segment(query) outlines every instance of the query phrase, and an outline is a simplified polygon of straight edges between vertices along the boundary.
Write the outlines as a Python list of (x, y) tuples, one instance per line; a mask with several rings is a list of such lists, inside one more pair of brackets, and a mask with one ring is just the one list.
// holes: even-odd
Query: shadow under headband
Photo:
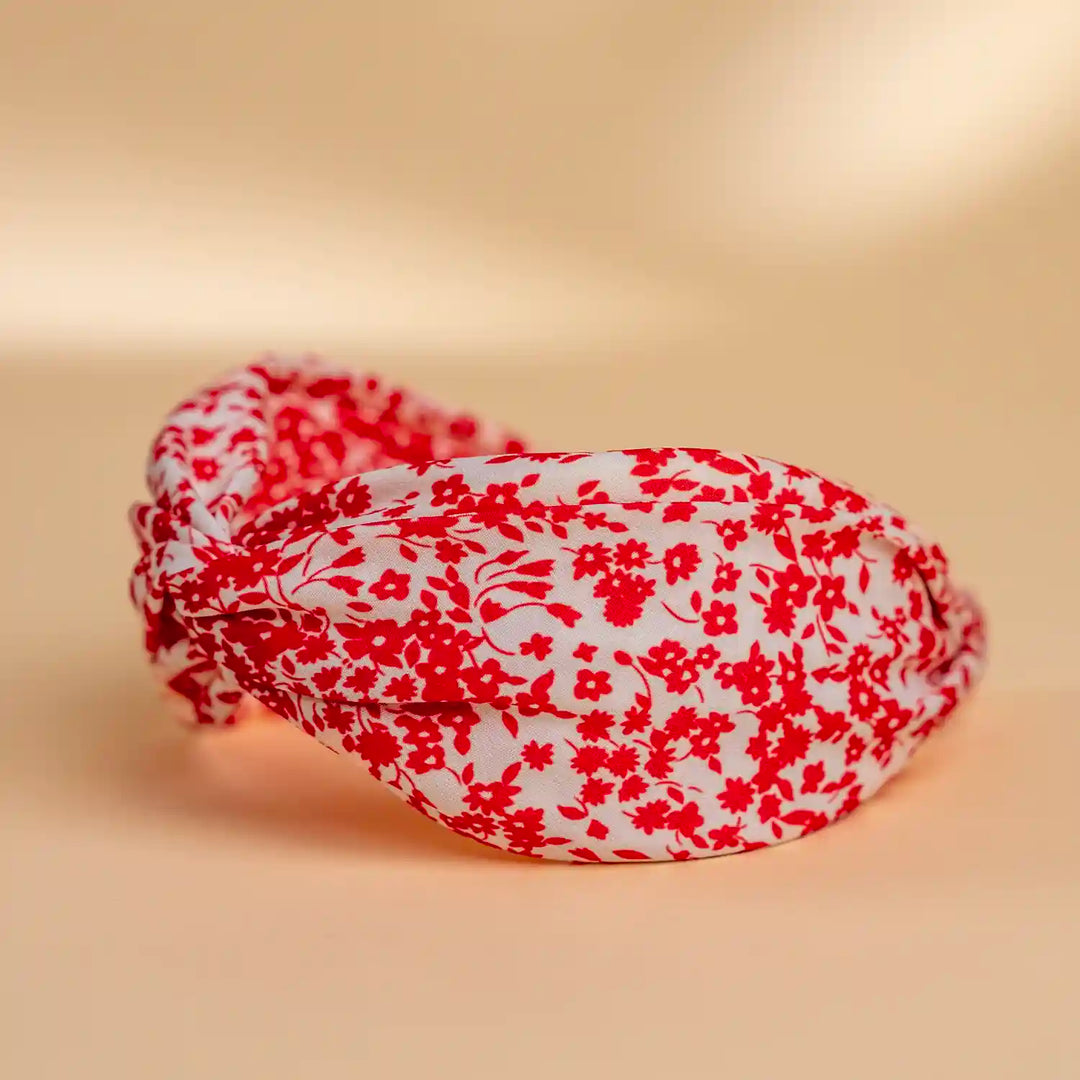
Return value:
[(920, 538), (895, 511), (808, 470), (748, 455), (705, 449), (643, 449), (596, 453), (529, 453), (506, 432), (394, 388), (312, 362), (268, 359), (200, 392), (174, 409), (154, 444), (147, 471), (152, 501), (131, 511), (141, 551), (131, 582), (154, 666), (202, 724), (230, 724), (249, 695), (334, 750), (357, 759), (415, 809), (459, 833), (514, 853), (571, 861), (671, 860), (743, 851), (805, 835), (850, 812), (894, 774), (972, 686), (982, 666), (983, 634), (977, 605), (951, 583), (941, 548)]

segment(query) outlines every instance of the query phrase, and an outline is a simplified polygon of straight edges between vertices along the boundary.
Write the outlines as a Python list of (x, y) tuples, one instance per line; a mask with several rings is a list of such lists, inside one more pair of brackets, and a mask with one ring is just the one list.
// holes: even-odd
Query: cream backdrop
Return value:
[[(1074, 0), (707, 2), (633, 0), (397, 2), (10, 2), (0, 5), (0, 437), (3, 441), (4, 702), (0, 709), (0, 805), (11, 887), (0, 890), (0, 1071), (13, 1077), (475, 1075), (763, 1076), (1074, 1077), (1080, 799), (1073, 779), (1080, 709), (1077, 460), (1080, 233), (1080, 8)], [(544, 448), (677, 444), (742, 448), (833, 472), (896, 504), (938, 536), (988, 604), (993, 657), (984, 692), (897, 783), (852, 820), (796, 845), (687, 867), (564, 870), (484, 855), (414, 818), (349, 767), (269, 722), (218, 740), (186, 739), (169, 727), (142, 666), (123, 584), (132, 554), (123, 511), (140, 492), (142, 453), (163, 411), (197, 382), (266, 348), (321, 351), (511, 422)]]

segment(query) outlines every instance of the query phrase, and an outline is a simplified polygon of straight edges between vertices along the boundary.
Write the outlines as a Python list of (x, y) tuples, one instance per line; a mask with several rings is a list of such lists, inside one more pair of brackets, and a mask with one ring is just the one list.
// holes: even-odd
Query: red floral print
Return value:
[(530, 453), (507, 432), (314, 360), (287, 362), (270, 357), (195, 395), (173, 411), (154, 444), (147, 469), (151, 500), (131, 511), (141, 553), (130, 583), (155, 667), (202, 724), (230, 724), (250, 696), (337, 752), (352, 756), (420, 813), (468, 837), (515, 853), (578, 862), (672, 860), (749, 850), (811, 833), (854, 809), (891, 777), (971, 689), (983, 666), (983, 621), (972, 598), (952, 584), (944, 554), (892, 510), (811, 471), (760, 458), (699, 448), (640, 449), (600, 453)]

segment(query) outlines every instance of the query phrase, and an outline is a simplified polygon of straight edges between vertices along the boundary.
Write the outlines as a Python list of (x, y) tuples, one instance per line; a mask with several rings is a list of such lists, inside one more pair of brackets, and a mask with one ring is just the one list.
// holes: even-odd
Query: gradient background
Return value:
[[(1080, 862), (1077, 490), (1080, 312), (1080, 8), (1074, 0), (803, 0), (799, 4), (622, 0), (351, 2), (63, 1), (0, 7), (0, 435), (3, 459), (3, 675), (0, 702), (0, 1073), (14, 1078), (541, 1077), (1076, 1077)], [(358, 770), (274, 723), (194, 739), (171, 727), (144, 666), (124, 583), (134, 552), (123, 515), (140, 492), (143, 454), (165, 410), (197, 384), (267, 348), (315, 350), (513, 424), (542, 449), (705, 444), (767, 454), (842, 477), (898, 506), (938, 537), (988, 606), (993, 662), (983, 691), (900, 778), (850, 820), (792, 846), (692, 865), (608, 868), (548, 866), (488, 853), (417, 818)]]

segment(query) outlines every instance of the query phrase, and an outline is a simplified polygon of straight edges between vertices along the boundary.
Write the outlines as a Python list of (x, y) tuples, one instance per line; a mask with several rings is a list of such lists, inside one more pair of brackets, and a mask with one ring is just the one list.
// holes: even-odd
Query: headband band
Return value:
[(141, 553), (130, 583), (154, 666), (201, 724), (230, 724), (249, 695), (333, 749), (354, 757), (418, 811), (465, 836), (516, 853), (572, 861), (668, 860), (744, 851), (808, 834), (852, 810), (897, 771), (975, 683), (983, 657), (982, 621), (973, 599), (953, 586), (941, 548), (920, 538), (895, 511), (808, 470), (738, 453), (670, 448), (591, 453), (530, 453), (507, 431), (316, 362), (267, 359), (203, 391), (175, 408), (153, 446), (147, 473), (152, 501), (131, 511)]

